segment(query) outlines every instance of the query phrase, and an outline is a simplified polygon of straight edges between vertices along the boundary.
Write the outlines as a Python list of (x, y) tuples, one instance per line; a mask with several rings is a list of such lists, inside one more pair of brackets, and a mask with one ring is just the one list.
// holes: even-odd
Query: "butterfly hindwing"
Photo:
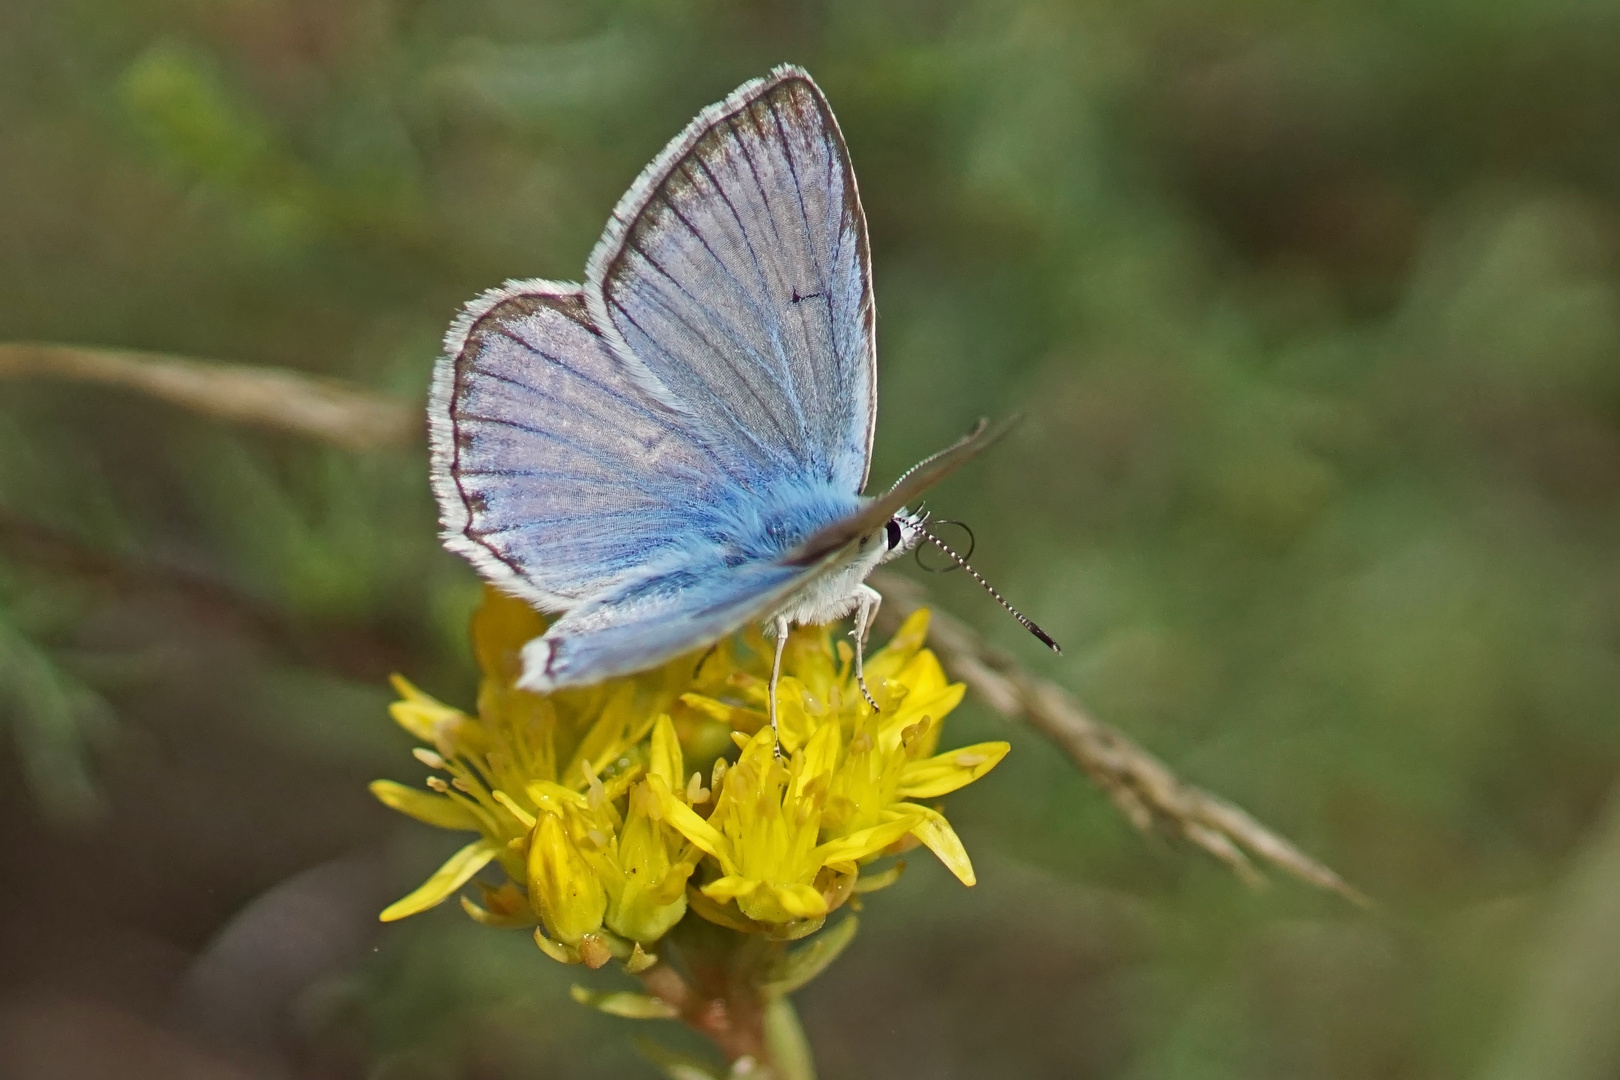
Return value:
[(811, 477), (857, 493), (865, 482), (875, 416), (875, 341), (866, 227), (845, 145), (825, 98), (804, 71), (780, 67), (769, 79), (753, 81), (701, 114), (649, 167), (621, 201), (588, 264), (586, 292), (594, 320), (647, 386), (717, 437), (716, 451), (727, 463), (766, 479), (778, 476)]
[(436, 374), (429, 413), (433, 447), (433, 476), (446, 542), (504, 588), (553, 610), (570, 607), (615, 585), (679, 548), (716, 492), (733, 484), (689, 430), (689, 422), (632, 380), (592, 324), (577, 286), (538, 281), (510, 283), (472, 303), (453, 329)]
[(524, 673), (520, 686), (543, 693), (559, 686), (579, 685), (633, 672), (665, 661), (742, 628), (815, 576), (816, 570), (760, 560), (739, 565), (710, 561), (658, 567), (571, 610), (524, 649)]

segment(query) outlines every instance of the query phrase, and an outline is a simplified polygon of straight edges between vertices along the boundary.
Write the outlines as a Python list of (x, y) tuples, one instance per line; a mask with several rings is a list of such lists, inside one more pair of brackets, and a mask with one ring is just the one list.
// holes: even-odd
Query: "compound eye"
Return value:
[(891, 518), (886, 525), (887, 543), (888, 549), (892, 551), (900, 545), (903, 539), (903, 531), (897, 519)]

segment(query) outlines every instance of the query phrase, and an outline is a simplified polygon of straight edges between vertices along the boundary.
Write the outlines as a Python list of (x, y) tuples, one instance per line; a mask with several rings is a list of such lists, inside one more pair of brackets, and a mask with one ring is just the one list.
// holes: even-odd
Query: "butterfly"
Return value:
[(905, 507), (1000, 436), (985, 425), (909, 470), (881, 496), (864, 496), (876, 418), (875, 315), (867, 228), (845, 142), (823, 92), (803, 69), (783, 65), (703, 111), (657, 156), (620, 200), (587, 263), (584, 285), (538, 280), (512, 280), (468, 303), (452, 326), (434, 373), (429, 410), (433, 478), (445, 544), (500, 588), (560, 617), (522, 650), (521, 687), (540, 693), (646, 669), (760, 621), (776, 639), (769, 700), (773, 729), (782, 650), (792, 626), (824, 624), (854, 615), (856, 680), (870, 703), (862, 666), (865, 638), (882, 597), (865, 582), (870, 571), (928, 538), (925, 515)]

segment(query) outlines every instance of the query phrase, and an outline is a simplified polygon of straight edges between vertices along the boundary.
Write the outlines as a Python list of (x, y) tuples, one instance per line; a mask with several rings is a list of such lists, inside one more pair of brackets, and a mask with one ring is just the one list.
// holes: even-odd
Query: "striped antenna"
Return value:
[(1061, 648), (1045, 631), (1015, 608), (992, 586), (961, 556), (936, 536), (924, 529), (923, 536), (942, 551), (955, 563), (964, 570), (1027, 630), (1049, 647), (1056, 653), (1061, 654)]

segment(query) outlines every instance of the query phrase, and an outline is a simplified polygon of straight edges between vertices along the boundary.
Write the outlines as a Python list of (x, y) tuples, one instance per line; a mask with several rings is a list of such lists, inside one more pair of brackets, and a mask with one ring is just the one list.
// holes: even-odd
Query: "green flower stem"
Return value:
[(790, 998), (784, 994), (772, 998), (767, 1007), (765, 1017), (766, 1042), (779, 1080), (816, 1080), (816, 1072), (809, 1043)]
[(746, 1060), (765, 1072), (753, 1074), (784, 1080), (815, 1080), (811, 1051), (789, 1000), (770, 989), (771, 975), (780, 969), (787, 944), (758, 935), (743, 934), (688, 917), (660, 945), (665, 958), (639, 975), (648, 993), (668, 1004), (683, 1022), (713, 1042), (734, 1069)]

